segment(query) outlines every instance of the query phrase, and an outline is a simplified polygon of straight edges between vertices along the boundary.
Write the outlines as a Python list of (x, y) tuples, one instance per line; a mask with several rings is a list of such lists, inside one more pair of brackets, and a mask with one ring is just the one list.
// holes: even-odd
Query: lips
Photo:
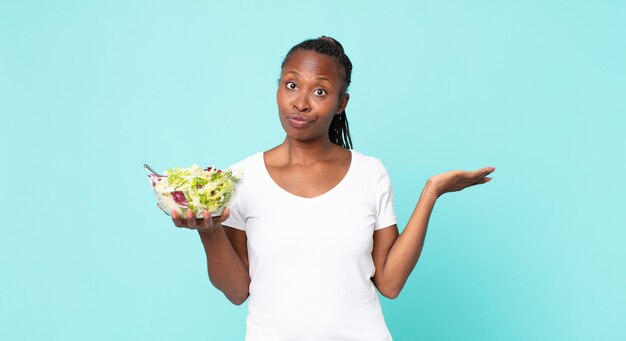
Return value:
[(312, 120), (304, 116), (296, 114), (291, 114), (286, 116), (290, 125), (296, 128), (302, 128), (306, 126), (314, 120)]

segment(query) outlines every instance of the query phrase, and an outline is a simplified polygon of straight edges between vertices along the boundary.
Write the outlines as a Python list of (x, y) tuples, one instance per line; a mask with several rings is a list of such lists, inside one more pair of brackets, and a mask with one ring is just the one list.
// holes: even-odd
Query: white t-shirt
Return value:
[(388, 341), (392, 339), (384, 320), (376, 289), (371, 279), (375, 271), (372, 255), (373, 231), (396, 224), (391, 184), (385, 168), (380, 160), (352, 150), (352, 159), (347, 173), (338, 185), (322, 195), (312, 198), (305, 198), (291, 194), (276, 184), (267, 171), (262, 152), (257, 153), (230, 167), (244, 172), (238, 195), (231, 206), (231, 215), (222, 225), (246, 231), (251, 282), (249, 292), (246, 341), (303, 340), (323, 340)]

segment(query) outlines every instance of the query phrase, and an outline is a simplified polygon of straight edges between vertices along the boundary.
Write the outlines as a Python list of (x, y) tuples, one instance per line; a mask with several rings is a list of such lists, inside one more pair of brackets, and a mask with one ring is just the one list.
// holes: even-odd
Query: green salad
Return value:
[[(153, 186), (158, 195), (164, 198), (166, 202), (174, 202), (181, 210), (184, 215), (187, 209), (191, 210), (195, 216), (201, 216), (204, 211), (213, 213), (223, 210), (231, 199), (236, 189), (236, 185), (241, 182), (241, 176), (234, 174), (232, 170), (222, 171), (213, 167), (203, 169), (195, 163), (190, 168), (173, 168), (169, 169), (165, 172), (165, 176), (151, 175)], [(172, 207), (167, 207), (167, 209), (175, 209)]]

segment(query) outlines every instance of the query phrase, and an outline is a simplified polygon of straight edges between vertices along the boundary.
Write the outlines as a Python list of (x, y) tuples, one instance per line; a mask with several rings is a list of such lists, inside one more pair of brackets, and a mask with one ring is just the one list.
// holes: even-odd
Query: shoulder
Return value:
[(377, 173), (385, 170), (382, 161), (378, 158), (373, 156), (367, 155), (358, 151), (352, 150), (353, 161), (358, 168), (368, 170), (372, 173)]
[(387, 169), (383, 163), (382, 160), (377, 157), (364, 154), (353, 150), (353, 159), (356, 176), (360, 178), (364, 183), (368, 183), (378, 189), (382, 188), (386, 188), (392, 184)]
[(258, 162), (259, 158), (262, 158), (262, 152), (257, 152), (235, 163), (228, 167), (228, 169), (236, 170), (239, 169), (243, 170), (244, 169), (248, 169), (254, 166), (259, 163)]
[[(235, 219), (242, 219), (239, 215), (246, 210), (246, 205), (248, 193), (256, 191), (248, 189), (252, 186), (254, 187), (260, 177), (260, 168), (259, 163), (262, 162), (262, 152), (257, 152), (231, 165), (228, 169), (230, 171), (240, 179), (240, 183), (236, 187), (235, 196), (230, 206), (231, 210), (231, 216), (240, 218)], [(243, 226), (241, 220), (237, 223), (232, 223), (236, 226)], [(227, 223), (228, 226), (234, 226)]]
[(228, 170), (232, 171), (236, 175), (243, 181), (240, 187), (243, 191), (243, 188), (248, 187), (247, 183), (256, 179), (260, 178), (262, 173), (263, 157), (263, 152), (257, 152), (235, 163), (228, 167)]

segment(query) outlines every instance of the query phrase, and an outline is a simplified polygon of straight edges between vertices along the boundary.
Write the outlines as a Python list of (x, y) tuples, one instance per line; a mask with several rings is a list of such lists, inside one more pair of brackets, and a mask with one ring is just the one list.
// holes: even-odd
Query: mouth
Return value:
[(309, 119), (304, 116), (295, 114), (291, 114), (293, 115), (287, 115), (287, 118), (290, 125), (295, 128), (302, 128), (306, 126), (310, 123), (314, 121), (310, 119)]

